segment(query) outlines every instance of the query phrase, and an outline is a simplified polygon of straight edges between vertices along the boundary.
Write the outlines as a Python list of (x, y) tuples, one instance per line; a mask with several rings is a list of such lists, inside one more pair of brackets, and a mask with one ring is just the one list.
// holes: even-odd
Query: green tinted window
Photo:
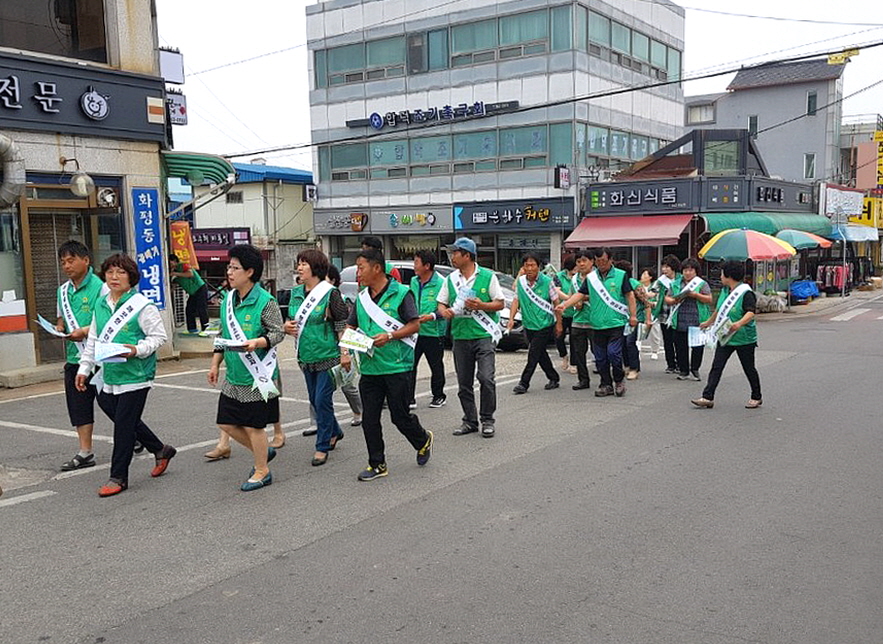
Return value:
[(408, 163), (408, 144), (407, 140), (398, 140), (394, 141), (374, 141), (369, 144), (370, 154), (370, 166), (404, 165)]
[(646, 36), (638, 32), (634, 31), (632, 33), (632, 53), (635, 58), (642, 61), (649, 62), (650, 58), (649, 45), (650, 39)]
[(533, 154), (547, 151), (548, 147), (547, 134), (547, 129), (545, 125), (505, 129), (499, 132), (500, 156), (522, 155)]
[(429, 31), (427, 35), (428, 49), (428, 62), (429, 70), (435, 70), (446, 69), (448, 65), (449, 54), (448, 49), (448, 33), (447, 29)]
[(455, 135), (453, 139), (454, 149), (454, 159), (471, 159), (492, 158), (497, 156), (497, 137), (496, 132), (492, 131), (470, 133)]
[(318, 88), (327, 87), (327, 75), (326, 50), (319, 50), (314, 52), (314, 67), (316, 86)]
[(562, 51), (571, 49), (572, 45), (572, 38), (573, 30), (571, 5), (556, 7), (551, 10), (551, 45), (552, 51)]
[(587, 51), (588, 23), (588, 11), (586, 7), (578, 4), (576, 9), (575, 42), (576, 49), (583, 51)]
[(333, 169), (367, 166), (367, 144), (361, 143), (332, 146), (331, 151), (331, 165)]
[(352, 70), (356, 70), (365, 68), (365, 50), (363, 42), (356, 44), (333, 48), (328, 50), (327, 61), (328, 71), (332, 73)]
[(590, 12), (589, 21), (589, 40), (594, 43), (605, 46), (610, 46), (610, 20), (606, 17), (600, 14), (594, 12)]
[(681, 80), (681, 52), (672, 48), (668, 48), (668, 62), (667, 71), (669, 80)]
[(616, 22), (612, 22), (611, 29), (611, 45), (613, 49), (627, 54), (631, 54), (631, 31), (628, 27)]
[(401, 65), (405, 62), (405, 37), (397, 37), (382, 40), (372, 41), (367, 43), (367, 67), (375, 67)]
[(609, 131), (605, 128), (590, 126), (587, 129), (587, 147), (589, 154), (593, 155), (606, 156), (609, 154)]
[(447, 161), (452, 158), (451, 141), (451, 137), (447, 136), (439, 136), (435, 137), (427, 137), (411, 140), (410, 145), (410, 157), (412, 162), (416, 164), (423, 163), (441, 161)]
[(619, 131), (610, 131), (609, 154), (612, 156), (622, 158), (627, 158), (630, 153), (630, 138), (628, 133)]
[(573, 128), (571, 123), (557, 123), (549, 125), (550, 155), (550, 161), (551, 165), (563, 164), (569, 166), (573, 165)]
[(330, 150), (328, 146), (321, 146), (318, 153), (319, 161), (319, 169), (320, 181), (328, 181), (330, 178)]
[(539, 40), (544, 40), (548, 38), (548, 15), (545, 10), (537, 11), (502, 17), (499, 20), (500, 45), (510, 45)]
[(650, 60), (651, 64), (658, 68), (665, 69), (667, 64), (666, 52), (667, 48), (664, 44), (652, 39), (651, 44), (651, 58)]
[(452, 50), (454, 54), (477, 51), (494, 48), (498, 46), (497, 29), (497, 23), (495, 19), (455, 26), (451, 28)]

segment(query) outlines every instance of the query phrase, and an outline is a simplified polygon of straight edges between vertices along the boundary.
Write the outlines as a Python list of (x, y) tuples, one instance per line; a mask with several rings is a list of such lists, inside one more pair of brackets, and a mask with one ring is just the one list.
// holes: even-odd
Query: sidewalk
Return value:
[(758, 321), (781, 321), (825, 314), (833, 313), (875, 300), (883, 297), (883, 290), (865, 291), (853, 290), (847, 297), (834, 296), (822, 297), (817, 298), (806, 304), (792, 306), (781, 313), (762, 313), (758, 315)]

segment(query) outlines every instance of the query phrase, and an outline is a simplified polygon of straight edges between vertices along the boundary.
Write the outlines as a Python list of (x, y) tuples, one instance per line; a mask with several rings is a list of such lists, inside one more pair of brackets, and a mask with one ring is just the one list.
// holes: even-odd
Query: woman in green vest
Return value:
[[(576, 313), (576, 307), (571, 307), (562, 312), (562, 334), (556, 338), (556, 347), (562, 362), (561, 370), (575, 375), (577, 371), (568, 352), (565, 336), (570, 337), (571, 355), (573, 351), (573, 341), (570, 335), (573, 318)], [(576, 271), (576, 261), (574, 255), (567, 255), (562, 262), (562, 270), (557, 272), (554, 278), (554, 282), (559, 291), (559, 299), (566, 299), (575, 291), (572, 281)]]
[[(157, 477), (163, 474), (176, 453), (175, 448), (162, 442), (141, 418), (156, 371), (156, 350), (165, 343), (167, 336), (158, 308), (136, 290), (141, 274), (134, 259), (122, 254), (116, 254), (106, 258), (101, 267), (100, 275), (110, 292), (97, 302), (86, 345), (81, 355), (76, 380), (76, 389), (86, 391), (88, 378), (97, 362), (102, 361), (102, 384), (97, 403), (114, 424), (113, 449), (109, 481), (99, 489), (99, 496), (106, 497), (121, 493), (128, 488), (128, 469), (132, 459), (136, 440), (155, 456), (155, 464), (150, 476)], [(96, 357), (96, 348), (108, 350), (125, 360), (105, 362)]]
[(335, 449), (337, 443), (344, 435), (335, 416), (333, 398), (335, 387), (330, 371), (339, 364), (348, 371), (352, 366), (349, 352), (337, 346), (339, 339), (346, 327), (348, 309), (338, 289), (326, 281), (329, 265), (328, 258), (318, 249), (307, 249), (297, 255), (297, 270), (300, 284), (292, 290), (289, 311), (290, 319), (284, 323), (284, 332), (295, 337), (297, 344), (297, 359), (306, 382), (310, 403), (315, 414), (317, 428), (315, 454), (312, 460), (312, 466), (321, 466), (327, 462), (329, 452)]
[(682, 280), (678, 291), (667, 299), (672, 307), (670, 311), (670, 325), (674, 332), (675, 350), (679, 374), (677, 379), (701, 381), (699, 370), (704, 356), (704, 346), (689, 347), (688, 336), (689, 328), (698, 326), (709, 318), (712, 301), (712, 293), (709, 284), (698, 276), (700, 265), (697, 259), (687, 258), (681, 264)]
[(716, 328), (717, 317), (724, 316), (731, 322), (730, 332), (716, 348), (713, 363), (702, 397), (691, 401), (697, 407), (710, 408), (714, 406), (715, 392), (726, 364), (733, 353), (737, 353), (744, 372), (749, 382), (751, 391), (750, 398), (744, 407), (754, 410), (762, 405), (761, 383), (755, 364), (755, 351), (757, 346), (756, 313), (756, 294), (743, 282), (745, 271), (743, 262), (729, 261), (722, 264), (722, 280), (723, 288), (719, 296), (716, 309), (708, 320), (700, 325), (701, 328)]
[(273, 480), (267, 463), (275, 457), (275, 449), (268, 446), (265, 426), (279, 421), (279, 373), (273, 348), (284, 340), (281, 312), (275, 298), (259, 284), (264, 268), (260, 251), (252, 245), (237, 245), (228, 250), (227, 278), (231, 287), (221, 305), (221, 339), (228, 342), (217, 344), (208, 375), (208, 382), (213, 386), (217, 385), (221, 361), (226, 365), (226, 376), (219, 399), (216, 423), (232, 438), (253, 452), (254, 469), (251, 475), (240, 487), (244, 491), (256, 490), (271, 484)]
[(661, 326), (663, 341), (664, 355), (666, 363), (665, 374), (679, 374), (675, 345), (674, 330), (668, 323), (670, 307), (666, 302), (666, 296), (670, 296), (674, 289), (679, 289), (682, 278), (680, 274), (681, 264), (679, 258), (672, 254), (668, 254), (661, 261), (661, 275), (658, 280), (657, 310), (654, 312)]

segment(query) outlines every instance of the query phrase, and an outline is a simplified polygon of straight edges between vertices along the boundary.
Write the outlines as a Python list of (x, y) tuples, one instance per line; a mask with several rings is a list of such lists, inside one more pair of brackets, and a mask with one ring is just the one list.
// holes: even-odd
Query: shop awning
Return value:
[(782, 230), (789, 229), (799, 230), (827, 237), (831, 230), (830, 221), (824, 216), (812, 214), (800, 213), (746, 212), (732, 212), (730, 213), (704, 213), (699, 215), (705, 220), (708, 232), (714, 234), (729, 229), (747, 229), (772, 235)]
[(216, 155), (201, 153), (170, 151), (163, 151), (162, 156), (168, 177), (185, 178), (191, 185), (198, 186), (204, 183), (221, 185), (226, 182), (235, 183), (236, 172), (231, 163), (222, 157)]
[(877, 229), (872, 227), (859, 224), (847, 224), (835, 227), (828, 236), (830, 239), (841, 240), (845, 237), (846, 241), (855, 242), (877, 241), (879, 238), (879, 233)]
[(212, 262), (222, 262), (226, 263), (228, 261), (227, 250), (204, 250), (196, 249), (195, 252), (197, 259), (200, 263), (205, 262), (211, 263)]
[(677, 244), (681, 234), (693, 218), (691, 214), (675, 215), (598, 217), (585, 217), (564, 242), (566, 248), (581, 248), (603, 246), (617, 247), (622, 246), (656, 246)]

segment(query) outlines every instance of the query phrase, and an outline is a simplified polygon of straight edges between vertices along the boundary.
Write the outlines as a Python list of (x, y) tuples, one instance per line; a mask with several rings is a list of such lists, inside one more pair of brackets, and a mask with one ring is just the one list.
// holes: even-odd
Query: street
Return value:
[[(878, 376), (883, 370), (883, 296), (826, 314), (760, 322), (757, 359), (765, 400), (757, 411), (743, 408), (750, 392), (735, 355), (727, 367), (712, 410), (692, 409), (689, 400), (700, 395), (702, 384), (663, 375), (664, 361), (643, 356), (643, 372), (622, 398), (594, 398), (591, 391), (571, 391), (577, 377), (565, 373), (559, 390), (545, 391), (539, 369), (526, 396), (511, 395), (527, 352), (497, 355), (497, 437), (451, 436), (461, 417), (451, 354), (446, 354), (448, 405), (429, 410), (428, 371), (421, 364), (417, 415), (436, 434), (432, 461), (417, 468), (412, 448), (383, 416), (390, 477), (365, 484), (355, 478), (367, 461), (364, 441), (340, 393), (334, 398), (346, 437), (324, 467), (310, 467), (313, 438), (300, 436), (309, 423), (306, 387), (288, 346), (284, 355), (282, 420), (290, 437), (272, 465), (274, 485), (250, 494), (238, 491), (253, 462), (246, 450), (235, 444), (231, 460), (205, 464), (202, 454), (216, 441), (215, 411), (218, 393), (206, 383), (207, 358), (164, 365), (147, 402), (145, 421), (180, 452), (162, 478), (150, 479), (151, 455), (135, 457), (126, 493), (102, 500), (96, 490), (108, 477), (112, 427), (96, 409), (96, 467), (59, 475), (58, 466), (76, 452), (76, 438), (68, 424), (61, 382), (0, 392), (0, 580), (0, 630), (3, 642), (280, 644), (304, 641), (343, 642), (515, 643), (522, 642), (849, 644), (880, 642), (883, 629), (883, 478)], [(701, 372), (704, 381), (713, 357), (707, 351)]]

